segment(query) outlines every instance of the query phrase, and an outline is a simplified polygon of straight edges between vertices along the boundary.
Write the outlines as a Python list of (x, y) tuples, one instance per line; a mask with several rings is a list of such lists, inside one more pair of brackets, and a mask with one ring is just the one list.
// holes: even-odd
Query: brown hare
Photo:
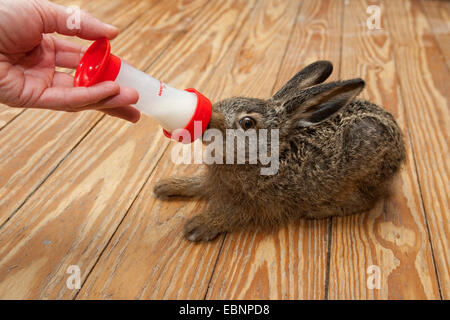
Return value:
[(245, 130), (278, 129), (279, 138), (278, 173), (271, 175), (260, 175), (261, 163), (251, 164), (207, 164), (204, 175), (196, 177), (175, 177), (159, 181), (154, 188), (155, 195), (162, 200), (176, 196), (206, 198), (208, 202), (205, 211), (191, 218), (185, 225), (185, 237), (192, 241), (212, 240), (220, 233), (250, 228), (272, 229), (293, 219), (304, 218), (321, 218), (361, 213), (373, 208), (377, 200), (387, 195), (391, 181), (405, 160), (405, 150), (402, 133), (392, 115), (373, 103), (355, 99), (365, 85), (362, 78), (321, 84), (332, 73), (332, 64), (327, 61), (318, 61), (303, 69), (290, 80), (269, 100), (240, 97), (230, 98), (214, 104), (212, 117), (208, 127), (220, 130), (224, 135), (227, 129)]

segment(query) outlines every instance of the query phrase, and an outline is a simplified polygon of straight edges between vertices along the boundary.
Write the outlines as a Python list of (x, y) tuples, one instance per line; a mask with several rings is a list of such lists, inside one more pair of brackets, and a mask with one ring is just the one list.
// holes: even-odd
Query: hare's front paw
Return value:
[(186, 223), (184, 227), (184, 234), (185, 238), (191, 241), (208, 241), (212, 240), (218, 236), (220, 232), (217, 228), (208, 224), (207, 220), (201, 215), (197, 215), (192, 218), (188, 221)]
[(171, 197), (179, 195), (179, 190), (178, 186), (171, 180), (169, 179), (166, 179), (158, 181), (154, 187), (153, 191), (156, 197), (160, 199), (167, 199)]
[(153, 190), (156, 197), (160, 199), (167, 199), (171, 197), (202, 197), (207, 195), (203, 186), (203, 177), (169, 177), (171, 178), (164, 179), (157, 182)]

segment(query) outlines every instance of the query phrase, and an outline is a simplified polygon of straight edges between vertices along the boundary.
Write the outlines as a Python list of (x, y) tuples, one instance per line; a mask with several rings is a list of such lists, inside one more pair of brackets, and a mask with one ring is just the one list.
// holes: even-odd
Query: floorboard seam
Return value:
[[(216, 64), (211, 70), (206, 78), (209, 79), (214, 75), (217, 69), (221, 64), (226, 55), (225, 53), (223, 56), (223, 57), (218, 60)], [(246, 16), (242, 21), (239, 27), (237, 28), (241, 28), (245, 23), (247, 19), (255, 9), (256, 5), (257, 7), (258, 0), (256, 0), (254, 4), (247, 15)], [(240, 32), (237, 32), (230, 42), (230, 43), (225, 51), (226, 52), (228, 52), (240, 34)], [(239, 16), (235, 19), (238, 20)]]
[[(408, 115), (408, 111), (404, 103), (405, 99), (398, 76), (397, 75), (395, 80), (399, 87), (398, 91), (400, 102), (403, 107), (405, 126), (408, 140), (413, 158), (413, 169), (416, 174), (416, 183), (417, 181), (420, 197), (420, 201), (422, 209), (422, 213), (424, 220), (427, 232), (428, 240), (431, 252), (431, 256), (435, 272), (439, 295), (441, 300), (443, 299), (440, 282), (432, 241), (431, 234), (429, 228), (427, 215), (425, 206), (423, 196), (420, 180), (419, 171), (418, 173), (416, 158), (413, 139), (412, 140), (409, 128)], [(394, 40), (390, 31), (389, 24), (389, 18), (385, 19), (386, 23), (386, 28), (388, 31), (388, 35), (389, 39)], [(395, 70), (397, 70), (397, 61), (395, 51), (392, 47), (392, 57), (394, 64)]]
[(139, 20), (142, 16), (146, 14), (148, 10), (150, 10), (158, 4), (161, 0), (155, 2), (151, 5), (133, 20), (127, 24), (124, 28), (120, 30), (120, 33), (122, 33), (126, 31), (128, 29)]
[(203, 299), (204, 300), (206, 300), (209, 290), (211, 282), (212, 282), (213, 276), (215, 273), (216, 268), (218, 264), (219, 258), (223, 249), (224, 245), (227, 235), (227, 233), (225, 233), (220, 246), (219, 251), (217, 255), (216, 260), (214, 264), (212, 272), (207, 285)]
[(114, 231), (96, 259), (93, 265), (90, 269), (86, 277), (82, 283), (80, 289), (76, 293), (72, 299), (72, 300), (76, 300), (79, 294), (83, 288), (85, 284), (106, 250), (109, 246), (114, 237), (125, 219), (128, 215), (129, 212), (145, 187), (159, 163), (167, 151), (170, 144), (167, 145), (148, 175), (144, 182), (141, 186), (138, 191), (122, 218), (117, 225)]
[[(325, 288), (324, 299), (329, 301), (329, 293), (331, 265), (331, 258), (332, 242), (333, 222), (333, 218), (329, 218), (328, 234), (327, 245), (327, 254), (325, 284)], [(340, 45), (339, 62), (338, 79), (341, 79), (342, 72), (343, 50), (343, 39), (344, 29), (345, 7), (346, 5), (344, 1), (345, 0), (341, 0), (341, 26)]]
[[(16, 115), (14, 116), (5, 123), (0, 129), (1, 132), (4, 128), (5, 128), (9, 126), (9, 124), (13, 122), (13, 121), (24, 113), (27, 109), (25, 109), (23, 110)], [(7, 108), (11, 108), (13, 107), (9, 107)]]
[(325, 290), (324, 296), (324, 300), (329, 300), (329, 286), (330, 276), (331, 256), (332, 235), (333, 225), (333, 218), (329, 218), (328, 221), (328, 231), (327, 248), (326, 265), (325, 286), (324, 290)]
[(295, 27), (297, 26), (298, 20), (299, 15), (304, 2), (301, 2), (297, 10), (292, 28), (289, 34), (289, 36), (284, 53), (280, 61), (280, 65), (279, 69), (275, 78), (275, 81), (272, 87), (271, 92), (272, 95), (275, 94), (276, 85), (277, 85), (281, 73), (282, 67), (284, 62), (289, 48), (291, 44), (294, 32)]
[(429, 226), (427, 214), (423, 198), (421, 183), (419, 177), (419, 173), (417, 167), (416, 157), (411, 137), (410, 133), (409, 128), (407, 130), (409, 142), (411, 149), (413, 157), (414, 169), (416, 173), (417, 180), (420, 196), (421, 204), (425, 222), (426, 229), (432, 257), (433, 264), (436, 276), (439, 294), (441, 301), (443, 298), (440, 282), (439, 274), (436, 261), (432, 238), (431, 233)]
[(106, 115), (103, 115), (95, 123), (80, 139), (63, 157), (50, 171), (41, 181), (20, 204), (9, 216), (0, 226), (0, 231), (13, 217), (25, 204), (36, 192), (48, 179), (60, 166), (78, 146), (90, 133), (100, 122), (105, 116)]

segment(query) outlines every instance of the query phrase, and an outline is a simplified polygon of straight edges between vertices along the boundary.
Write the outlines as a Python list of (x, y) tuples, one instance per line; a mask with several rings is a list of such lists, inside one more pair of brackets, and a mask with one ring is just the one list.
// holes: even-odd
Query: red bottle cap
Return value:
[[(190, 134), (191, 141), (187, 141), (188, 144), (192, 142), (201, 136), (206, 129), (208, 125), (211, 118), (212, 112), (212, 105), (209, 99), (207, 98), (195, 89), (189, 88), (185, 90), (191, 92), (197, 95), (197, 105), (193, 115), (188, 123), (183, 130), (187, 130)], [(166, 137), (171, 138), (180, 142), (184, 142), (182, 135), (177, 136), (177, 134), (173, 135), (163, 128), (163, 132)], [(195, 132), (194, 129), (195, 122), (199, 121), (201, 122), (201, 132)]]
[(111, 49), (109, 40), (106, 38), (100, 38), (92, 43), (81, 59), (74, 76), (74, 86), (77, 87), (81, 86), (88, 87), (103, 81), (114, 81), (119, 73), (121, 65), (121, 59), (110, 53)]

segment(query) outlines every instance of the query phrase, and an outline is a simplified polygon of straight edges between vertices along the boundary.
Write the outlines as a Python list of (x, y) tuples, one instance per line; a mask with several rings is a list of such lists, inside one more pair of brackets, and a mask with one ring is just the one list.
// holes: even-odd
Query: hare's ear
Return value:
[(299, 90), (321, 83), (327, 79), (332, 72), (333, 68), (331, 61), (317, 61), (309, 65), (299, 72), (284, 85), (273, 97), (274, 100), (281, 100), (285, 101), (297, 94)]
[(300, 126), (309, 126), (317, 124), (327, 119), (338, 111), (357, 96), (365, 86), (365, 82), (361, 79), (354, 79), (346, 81), (324, 84), (312, 87), (307, 89), (300, 95), (284, 103), (283, 110), (287, 116), (286, 128)]

